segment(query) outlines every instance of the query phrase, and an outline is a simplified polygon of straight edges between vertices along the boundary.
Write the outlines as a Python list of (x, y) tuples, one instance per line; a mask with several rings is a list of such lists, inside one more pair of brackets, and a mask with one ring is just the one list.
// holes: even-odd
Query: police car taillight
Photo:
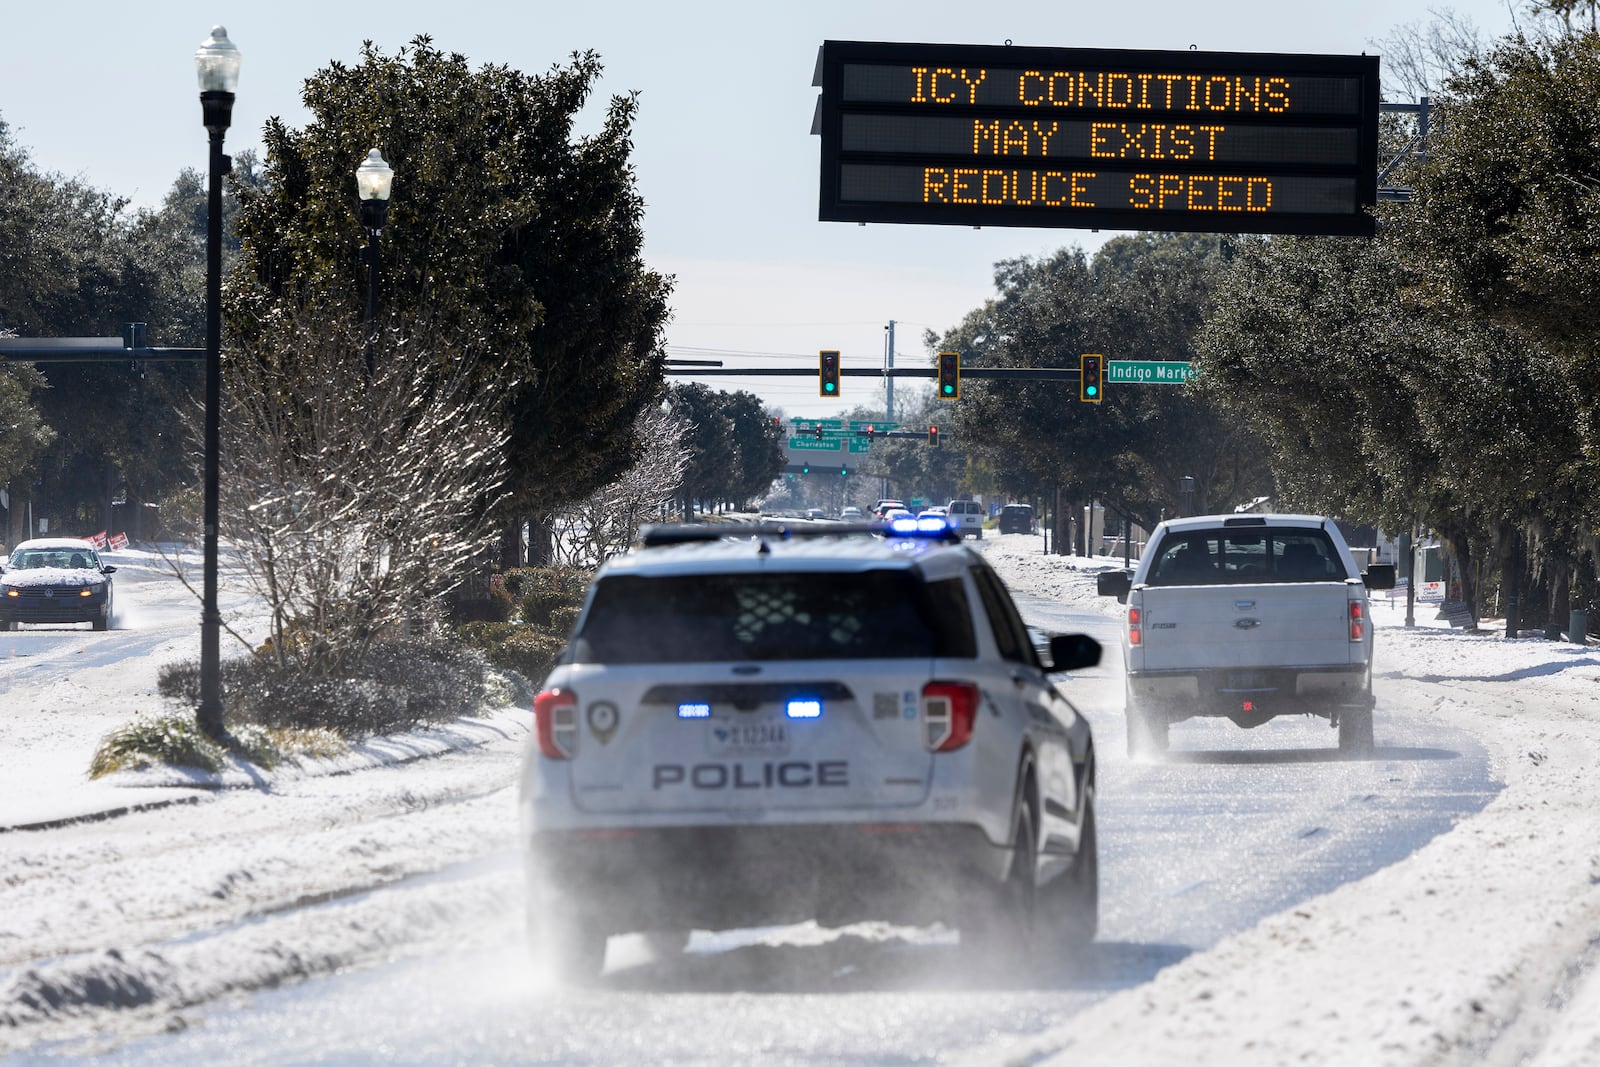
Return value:
[(578, 702), (575, 693), (562, 687), (542, 691), (534, 698), (534, 706), (538, 744), (542, 754), (551, 759), (570, 760), (576, 755), (578, 736)]
[(1359, 642), (1364, 641), (1366, 620), (1365, 607), (1361, 601), (1350, 601), (1348, 613), (1349, 621), (1349, 638), (1351, 642)]
[(921, 709), (925, 747), (930, 751), (951, 751), (963, 747), (971, 738), (979, 701), (979, 690), (973, 683), (933, 681), (926, 684), (921, 691)]

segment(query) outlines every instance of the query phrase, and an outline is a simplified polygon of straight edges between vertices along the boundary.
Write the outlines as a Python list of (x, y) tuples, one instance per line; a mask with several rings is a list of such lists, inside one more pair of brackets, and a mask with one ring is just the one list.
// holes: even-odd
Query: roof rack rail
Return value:
[(889, 522), (766, 523), (746, 524), (724, 523), (712, 524), (676, 523), (644, 525), (640, 528), (639, 543), (646, 548), (725, 539), (763, 538), (783, 540), (854, 535), (875, 535), (891, 538), (909, 538), (960, 544), (961, 534), (942, 520), (902, 518)]

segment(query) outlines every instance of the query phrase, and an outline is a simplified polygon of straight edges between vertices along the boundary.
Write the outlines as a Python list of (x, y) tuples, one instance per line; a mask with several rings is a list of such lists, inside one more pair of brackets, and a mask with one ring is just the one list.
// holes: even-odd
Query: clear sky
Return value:
[[(1068, 244), (1091, 250), (1110, 235), (1083, 230), (844, 224), (817, 222), (819, 145), (809, 130), (818, 92), (811, 83), (819, 45), (825, 40), (1355, 54), (1370, 52), (1399, 25), (1429, 21), (1427, 0), (1252, 0), (1013, 3), (804, 0), (800, 2), (506, 2), (403, 0), (372, 4), (280, 0), (11, 2), (0, 13), (0, 114), (42, 169), (77, 176), (141, 205), (156, 205), (182, 167), (205, 168), (207, 150), (191, 56), (215, 22), (225, 25), (244, 58), (228, 151), (260, 146), (259, 130), (270, 115), (301, 125), (300, 84), (329, 60), (356, 62), (363, 39), (391, 53), (420, 33), (472, 60), (539, 72), (585, 48), (599, 51), (606, 67), (601, 93), (640, 93), (634, 157), (646, 208), (646, 256), (652, 267), (677, 277), (669, 355), (772, 365), (814, 364), (818, 349), (839, 349), (846, 367), (882, 364), (886, 323), (895, 320), (897, 365), (925, 364), (924, 330), (945, 331), (992, 294), (993, 263), (1006, 258), (1047, 255)], [(814, 378), (706, 379), (715, 386), (750, 389), (791, 415), (830, 416), (882, 395), (873, 379), (848, 377), (839, 401), (819, 400)], [(1450, 6), (1492, 38), (1513, 25), (1505, 0), (1462, 0)], [(406, 195), (402, 172), (393, 195)]]

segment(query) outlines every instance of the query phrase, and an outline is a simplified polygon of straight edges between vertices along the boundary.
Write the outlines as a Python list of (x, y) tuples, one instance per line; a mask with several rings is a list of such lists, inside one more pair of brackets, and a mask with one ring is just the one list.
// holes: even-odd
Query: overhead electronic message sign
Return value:
[(1379, 65), (1378, 57), (1039, 48), (828, 41), (822, 46), (817, 77), (822, 90), (814, 132), (821, 135), (820, 218), (824, 221), (921, 223), (1191, 231), (1372, 235), (1375, 222), (1366, 209), (1376, 202)]

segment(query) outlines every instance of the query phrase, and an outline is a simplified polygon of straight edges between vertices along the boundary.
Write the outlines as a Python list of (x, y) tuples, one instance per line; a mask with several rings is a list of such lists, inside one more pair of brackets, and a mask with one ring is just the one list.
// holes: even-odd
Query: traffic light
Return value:
[(809, 462), (802, 464), (802, 474), (810, 474)]
[(840, 469), (840, 473), (841, 477), (848, 477), (848, 470), (846, 466), (841, 465)]
[(937, 385), (936, 394), (939, 399), (950, 400), (960, 399), (960, 354), (955, 352), (940, 352), (937, 357)]
[(1100, 403), (1103, 398), (1104, 357), (1099, 354), (1082, 354), (1080, 358), (1080, 402)]
[(865, 433), (869, 444), (874, 440), (875, 430), (873, 425), (867, 425), (865, 428)]
[(928, 426), (928, 444), (932, 447), (939, 447), (939, 428), (935, 425)]
[(831, 350), (824, 350), (819, 353), (819, 396), (834, 398), (840, 397), (840, 352)]
[(814, 426), (814, 438), (820, 440), (823, 438), (824, 434), (823, 428), (820, 422)]

